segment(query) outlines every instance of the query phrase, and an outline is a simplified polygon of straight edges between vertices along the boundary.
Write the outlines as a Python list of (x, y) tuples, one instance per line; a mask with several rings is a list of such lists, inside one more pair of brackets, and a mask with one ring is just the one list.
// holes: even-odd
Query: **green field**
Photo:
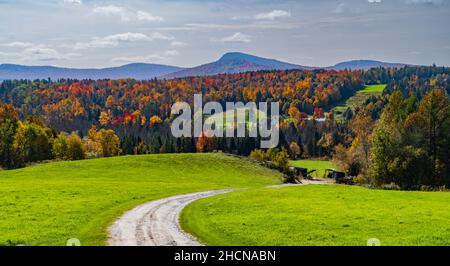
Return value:
[(418, 192), (375, 190), (352, 186), (334, 185), (308, 185), (273, 189), (250, 189), (199, 200), (187, 206), (182, 213), (181, 222), (183, 228), (199, 238), (202, 243), (213, 245), (366, 245), (369, 238), (378, 238), (382, 245), (450, 245), (450, 193), (440, 192)]
[(81, 240), (82, 245), (104, 245), (107, 238), (106, 228), (127, 210), (145, 202), (169, 196), (194, 192), (228, 188), (259, 187), (281, 183), (281, 175), (244, 159), (218, 154), (165, 154), (163, 155), (129, 156), (69, 162), (49, 163), (12, 171), (0, 171), (0, 245), (64, 245), (68, 238), (77, 238)]
[(366, 85), (363, 89), (358, 92), (362, 93), (382, 93), (386, 87), (386, 84), (380, 84), (376, 85)]
[(382, 84), (380, 85), (366, 85), (363, 89), (358, 91), (355, 95), (347, 99), (347, 100), (344, 104), (337, 106), (332, 109), (333, 112), (335, 112), (335, 116), (336, 120), (343, 120), (343, 113), (349, 108), (350, 108), (354, 111), (355, 107), (360, 106), (369, 98), (372, 96), (380, 96), (386, 87), (386, 84)]
[(328, 168), (334, 168), (333, 164), (329, 161), (317, 160), (291, 160), (290, 163), (291, 166), (295, 166), (305, 168), (309, 169), (307, 170), (309, 171), (314, 169), (318, 170), (316, 172), (312, 173), (312, 176), (316, 178), (323, 178), (324, 174), (324, 170)]
[[(221, 125), (217, 125), (217, 128), (221, 129), (221, 130), (235, 127), (235, 123), (239, 122), (238, 119), (245, 119), (245, 125), (248, 127), (257, 127), (257, 124), (255, 124), (249, 120), (249, 108), (243, 107), (245, 108), (239, 108), (230, 110), (226, 110), (226, 112), (222, 112), (220, 113), (214, 114), (205, 119), (204, 124), (213, 125), (215, 121), (220, 121), (221, 118), (223, 122), (223, 128)], [(260, 118), (264, 120), (267, 116), (267, 114), (259, 110), (256, 110), (256, 119)], [(231, 123), (228, 123), (227, 118), (232, 116), (235, 122)], [(245, 114), (245, 116), (238, 116), (238, 114), (242, 114), (241, 113)]]

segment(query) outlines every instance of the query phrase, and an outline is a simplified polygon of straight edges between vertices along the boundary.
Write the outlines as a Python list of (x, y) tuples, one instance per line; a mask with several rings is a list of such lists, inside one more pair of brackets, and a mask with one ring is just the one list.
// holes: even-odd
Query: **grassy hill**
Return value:
[(343, 120), (343, 113), (349, 108), (350, 108), (354, 111), (357, 106), (361, 106), (366, 100), (372, 96), (380, 96), (386, 87), (385, 83), (380, 85), (369, 85), (365, 86), (362, 90), (360, 90), (353, 96), (347, 99), (347, 100), (344, 104), (337, 106), (332, 109), (333, 112), (334, 110), (336, 120)]
[(280, 183), (281, 175), (244, 159), (218, 154), (166, 154), (162, 155), (130, 156), (70, 162), (49, 163), (12, 171), (0, 171), (0, 245), (65, 245), (67, 239), (76, 238), (81, 240), (82, 245), (104, 245), (107, 238), (106, 229), (113, 221), (127, 210), (147, 201), (175, 195), (201, 191), (229, 188), (260, 187)]
[(182, 213), (181, 222), (183, 228), (197, 237), (204, 243), (214, 245), (366, 245), (369, 238), (378, 238), (382, 245), (450, 245), (450, 230), (448, 224), (450, 217), (450, 193), (440, 192), (420, 192), (373, 190), (360, 187), (337, 185), (309, 185), (274, 189), (250, 189), (199, 200), (187, 206)]

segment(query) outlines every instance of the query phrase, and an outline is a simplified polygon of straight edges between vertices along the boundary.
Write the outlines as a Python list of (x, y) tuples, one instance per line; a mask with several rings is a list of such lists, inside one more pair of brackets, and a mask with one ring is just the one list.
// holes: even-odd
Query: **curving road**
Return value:
[[(190, 203), (196, 200), (233, 191), (237, 189), (229, 189), (225, 190), (221, 190), (202, 192), (175, 196), (149, 202), (139, 206), (127, 212), (117, 220), (113, 224), (109, 229), (110, 238), (108, 242), (109, 246), (199, 246), (201, 244), (188, 234), (181, 230), (179, 223), (179, 216), (183, 208)], [(303, 180), (301, 184), (287, 184), (271, 186), (266, 188), (277, 188), (289, 186), (316, 184), (328, 184), (332, 182), (323, 180), (317, 181)]]
[(127, 212), (117, 220), (113, 224), (109, 229), (110, 237), (108, 244), (111, 246), (197, 246), (202, 245), (191, 236), (180, 229), (179, 222), (179, 216), (183, 208), (190, 203), (196, 200), (233, 191), (232, 189), (224, 190), (210, 191), (180, 195), (149, 202), (139, 206)]

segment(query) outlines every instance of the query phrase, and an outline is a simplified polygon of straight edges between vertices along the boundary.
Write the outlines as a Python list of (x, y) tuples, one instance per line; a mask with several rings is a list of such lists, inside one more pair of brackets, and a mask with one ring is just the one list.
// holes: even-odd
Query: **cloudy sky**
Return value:
[(160, 63), (188, 67), (216, 60), (225, 52), (238, 51), (305, 65), (326, 66), (350, 59), (369, 59), (416, 64), (434, 64), (450, 66), (450, 0), (277, 0), (226, 0), (222, 1), (204, 0), (136, 0), (118, 1), (76, 0), (0, 0), (0, 63), (12, 63), (32, 65), (51, 65), (73, 67), (104, 67), (121, 65), (132, 62)]

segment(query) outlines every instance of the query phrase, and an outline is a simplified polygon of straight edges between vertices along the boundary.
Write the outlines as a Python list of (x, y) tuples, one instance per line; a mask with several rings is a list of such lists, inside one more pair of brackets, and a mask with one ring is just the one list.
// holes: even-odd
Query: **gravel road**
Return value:
[(139, 206), (127, 212), (117, 220), (113, 224), (109, 229), (110, 237), (108, 244), (111, 246), (199, 246), (200, 244), (191, 236), (180, 229), (178, 218), (181, 212), (184, 207), (195, 200), (225, 193), (233, 190), (218, 190), (214, 191), (203, 192), (180, 195), (149, 202)]
[[(110, 238), (108, 241), (109, 246), (199, 246), (201, 244), (188, 234), (181, 230), (179, 223), (179, 216), (183, 208), (190, 203), (196, 200), (233, 191), (233, 189), (229, 189), (186, 194), (165, 198), (149, 202), (139, 206), (127, 212), (117, 220), (113, 224), (109, 229)], [(272, 186), (267, 188), (277, 188), (289, 186), (294, 186), (314, 184), (328, 184), (332, 181), (316, 180), (318, 181), (303, 180), (301, 184), (288, 184)]]

